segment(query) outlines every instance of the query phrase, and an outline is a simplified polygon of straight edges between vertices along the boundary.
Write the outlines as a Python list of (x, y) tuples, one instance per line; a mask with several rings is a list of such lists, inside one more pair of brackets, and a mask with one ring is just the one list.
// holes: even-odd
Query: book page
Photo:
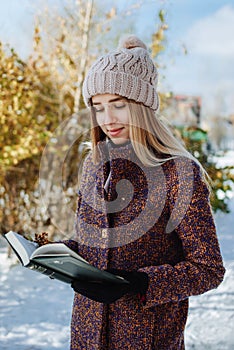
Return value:
[(51, 243), (44, 245), (36, 249), (31, 256), (31, 258), (40, 257), (50, 256), (57, 255), (55, 256), (62, 255), (69, 255), (74, 257), (79, 260), (88, 264), (90, 264), (88, 262), (79, 255), (62, 243)]
[(28, 240), (21, 235), (15, 232), (11, 231), (9, 231), (5, 236), (12, 248), (13, 249), (23, 265), (25, 266), (29, 263), (31, 254), (35, 251), (38, 246), (38, 244), (34, 242)]

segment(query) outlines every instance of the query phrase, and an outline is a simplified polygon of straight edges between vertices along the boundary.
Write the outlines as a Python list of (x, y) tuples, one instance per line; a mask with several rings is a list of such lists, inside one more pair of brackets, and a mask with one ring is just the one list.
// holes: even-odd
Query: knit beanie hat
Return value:
[(121, 41), (117, 50), (113, 51), (102, 56), (91, 66), (84, 80), (83, 87), (83, 95), (86, 106), (90, 105), (90, 98), (98, 94), (104, 94), (106, 93), (119, 95), (135, 101), (140, 102), (156, 111), (159, 106), (159, 98), (156, 90), (158, 74), (155, 65), (150, 57), (145, 44), (140, 39), (135, 36), (131, 35)]

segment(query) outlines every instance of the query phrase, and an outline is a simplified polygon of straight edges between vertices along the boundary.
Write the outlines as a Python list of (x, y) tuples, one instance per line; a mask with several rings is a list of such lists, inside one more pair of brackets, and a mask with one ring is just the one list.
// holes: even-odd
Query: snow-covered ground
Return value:
[(49, 279), (49, 278), (33, 271), (23, 268), (18, 264), (12, 267), (11, 265), (14, 259), (7, 260), (7, 248), (1, 245), (0, 252), (0, 349), (3, 350), (50, 350), (55, 349), (64, 350), (69, 349), (69, 326), (73, 294), (71, 288), (67, 285), (61, 282)]
[[(73, 294), (72, 290), (69, 286), (59, 281), (51, 280), (47, 277), (22, 267), (16, 263), (16, 258), (7, 259), (7, 246), (1, 237), (0, 242), (0, 350), (69, 350), (69, 326), (71, 314)], [(190, 298), (190, 308), (186, 331), (186, 350), (234, 350), (234, 242), (233, 238), (234, 216), (234, 196), (230, 202), (231, 213), (227, 214), (219, 213), (215, 216), (221, 248), (226, 268), (226, 273), (224, 281), (217, 290), (211, 291), (200, 296)]]

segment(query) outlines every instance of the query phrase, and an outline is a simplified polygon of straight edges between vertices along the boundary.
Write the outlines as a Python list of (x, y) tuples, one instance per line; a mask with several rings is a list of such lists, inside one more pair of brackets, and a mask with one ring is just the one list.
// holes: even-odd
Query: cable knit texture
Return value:
[(134, 36), (129, 36), (120, 42), (119, 48), (115, 51), (109, 53), (100, 57), (91, 67), (87, 74), (83, 84), (83, 94), (84, 100), (87, 106), (90, 104), (91, 97), (100, 94), (104, 94), (106, 93), (119, 95), (135, 101), (140, 102), (156, 111), (159, 107), (159, 98), (156, 90), (157, 86), (158, 75), (156, 67), (154, 63), (150, 57), (145, 44), (141, 40)]
[[(71, 328), (71, 350), (127, 350), (131, 349), (144, 350), (184, 350), (184, 332), (188, 309), (188, 296), (198, 295), (218, 286), (224, 277), (224, 270), (209, 200), (209, 193), (201, 177), (199, 167), (188, 159), (181, 157), (175, 160), (170, 160), (161, 166), (148, 168), (139, 163), (131, 145), (110, 150), (111, 176), (107, 198), (105, 198), (104, 184), (108, 175), (108, 169), (103, 149), (103, 161), (99, 164), (93, 164), (91, 154), (85, 162), (83, 175), (80, 187), (76, 221), (76, 240), (64, 242), (76, 251), (93, 265), (101, 269), (120, 269), (147, 273), (149, 281), (144, 303), (135, 295), (128, 294), (112, 304), (107, 305), (93, 301), (77, 293), (75, 295)], [(167, 229), (169, 220), (171, 230)], [(116, 206), (111, 210), (113, 202)]]

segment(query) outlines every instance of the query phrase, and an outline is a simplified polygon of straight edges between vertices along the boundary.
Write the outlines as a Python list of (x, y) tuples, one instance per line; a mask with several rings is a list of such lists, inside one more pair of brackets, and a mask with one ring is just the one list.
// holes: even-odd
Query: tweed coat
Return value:
[(71, 326), (71, 350), (130, 350), (184, 350), (184, 332), (188, 309), (188, 297), (200, 294), (217, 287), (223, 279), (224, 270), (209, 200), (209, 192), (201, 176), (199, 167), (192, 161), (184, 157), (178, 157), (156, 167), (144, 167), (137, 158), (131, 144), (113, 148), (107, 153), (105, 144), (99, 143), (100, 161), (93, 163), (91, 154), (86, 158), (80, 187), (76, 217), (76, 238), (64, 242), (95, 266), (101, 269), (113, 268), (131, 271), (136, 270), (146, 272), (149, 277), (149, 286), (143, 303), (137, 295), (127, 294), (114, 303), (108, 305), (93, 301), (75, 292)]

